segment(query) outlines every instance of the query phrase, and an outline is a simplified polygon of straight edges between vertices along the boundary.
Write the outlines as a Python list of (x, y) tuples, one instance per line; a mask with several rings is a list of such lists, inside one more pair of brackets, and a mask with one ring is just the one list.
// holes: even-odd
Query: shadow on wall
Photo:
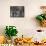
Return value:
[(34, 26), (39, 27), (40, 26), (39, 21), (37, 21), (35, 17), (31, 17), (30, 21), (33, 26), (36, 27)]
[(0, 25), (0, 35), (5, 35), (4, 31), (5, 33), (5, 29), (4, 26)]

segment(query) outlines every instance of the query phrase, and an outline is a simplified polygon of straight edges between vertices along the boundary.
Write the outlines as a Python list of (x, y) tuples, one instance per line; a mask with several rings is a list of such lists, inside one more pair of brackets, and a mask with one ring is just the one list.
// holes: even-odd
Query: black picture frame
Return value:
[(24, 6), (10, 6), (10, 17), (24, 17)]

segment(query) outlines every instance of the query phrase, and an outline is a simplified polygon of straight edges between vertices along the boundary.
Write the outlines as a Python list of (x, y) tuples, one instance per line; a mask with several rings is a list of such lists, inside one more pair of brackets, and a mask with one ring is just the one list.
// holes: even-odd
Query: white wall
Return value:
[[(22, 34), (26, 35), (31, 36), (31, 32), (36, 32), (36, 29), (42, 28), (40, 27), (39, 26), (37, 22), (36, 23), (35, 17), (36, 15), (41, 13), (40, 8), (40, 6), (45, 5), (46, 5), (46, 0), (0, 0), (0, 33), (3, 34), (4, 33), (4, 29), (6, 25), (15, 25), (17, 28), (19, 32), (18, 34), (20, 37), (20, 34)], [(10, 18), (10, 6), (24, 6), (25, 8), (25, 17), (23, 18)], [(43, 27), (43, 29), (44, 29), (44, 28)], [(46, 29), (45, 28), (45, 30), (46, 30)]]

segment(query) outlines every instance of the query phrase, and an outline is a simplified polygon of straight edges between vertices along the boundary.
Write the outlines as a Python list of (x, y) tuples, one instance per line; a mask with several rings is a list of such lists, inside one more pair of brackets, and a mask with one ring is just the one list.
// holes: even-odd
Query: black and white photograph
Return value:
[(24, 6), (10, 6), (10, 17), (24, 17)]

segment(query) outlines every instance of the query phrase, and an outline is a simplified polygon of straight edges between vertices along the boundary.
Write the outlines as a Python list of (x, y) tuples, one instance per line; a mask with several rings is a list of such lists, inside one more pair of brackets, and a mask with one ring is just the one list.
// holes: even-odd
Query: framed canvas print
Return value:
[(10, 17), (24, 17), (24, 6), (10, 6)]

